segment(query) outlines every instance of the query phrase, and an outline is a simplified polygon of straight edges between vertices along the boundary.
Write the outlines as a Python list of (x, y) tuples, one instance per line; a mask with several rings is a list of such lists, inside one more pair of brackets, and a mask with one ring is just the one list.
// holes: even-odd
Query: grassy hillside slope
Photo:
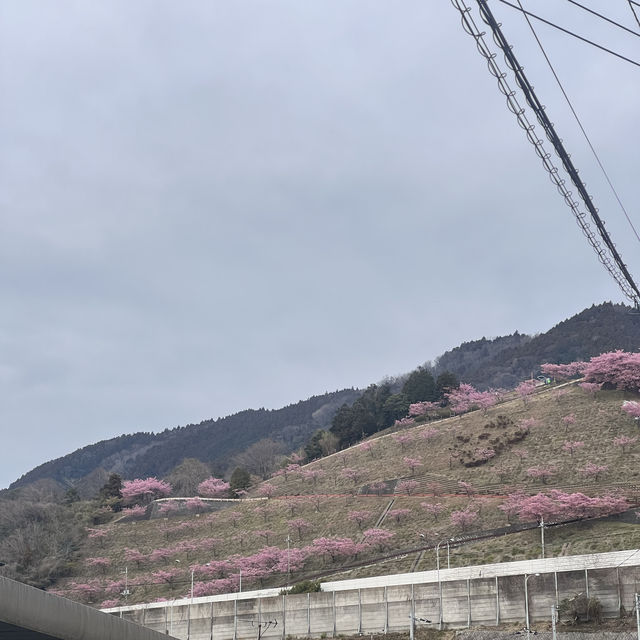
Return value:
[[(557, 388), (542, 388), (525, 405), (521, 398), (510, 397), (484, 414), (480, 411), (436, 421), (418, 423), (403, 431), (380, 434), (368, 441), (272, 479), (254, 492), (272, 494), (269, 499), (235, 501), (219, 511), (209, 512), (210, 504), (185, 503), (170, 516), (110, 523), (92, 530), (69, 577), (57, 583), (56, 590), (70, 597), (103, 606), (185, 596), (189, 592), (192, 569), (196, 595), (237, 590), (241, 568), (243, 588), (286, 585), (288, 563), (291, 583), (310, 577), (347, 577), (434, 568), (433, 546), (437, 541), (507, 525), (507, 516), (498, 508), (516, 489), (531, 494), (556, 488), (596, 495), (621, 492), (637, 502), (640, 447), (633, 445), (623, 451), (613, 438), (637, 435), (638, 424), (619, 409), (623, 400), (635, 396), (615, 391), (601, 391), (592, 397), (573, 384)], [(632, 512), (630, 517), (581, 522), (547, 530), (547, 556), (640, 547), (640, 531)], [(452, 548), (451, 566), (537, 557), (540, 553), (539, 532), (532, 530)], [(471, 460), (476, 449), (494, 447), (498, 454), (479, 466), (464, 466), (459, 460)], [(527, 469), (540, 466), (553, 467), (556, 471), (545, 483), (528, 475)], [(591, 462), (609, 467), (596, 479), (580, 472)], [(469, 523), (462, 524), (451, 515), (459, 511), (475, 514)], [(566, 441), (584, 443), (572, 454), (562, 449)], [(388, 540), (376, 539), (371, 528), (386, 530)], [(440, 505), (441, 513), (433, 514), (433, 504)], [(562, 419), (570, 415), (576, 419), (568, 424)]]

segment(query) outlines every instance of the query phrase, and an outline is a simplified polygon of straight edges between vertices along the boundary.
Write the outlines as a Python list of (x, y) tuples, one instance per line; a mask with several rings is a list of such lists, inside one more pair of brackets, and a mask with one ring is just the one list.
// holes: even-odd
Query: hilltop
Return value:
[[(10, 489), (23, 488), (33, 483), (46, 482), (60, 494), (74, 486), (83, 498), (93, 497), (112, 472), (127, 478), (150, 476), (167, 476), (186, 458), (200, 461), (218, 475), (229, 475), (235, 466), (234, 457), (265, 439), (275, 442), (280, 454), (289, 454), (305, 444), (315, 432), (329, 428), (336, 413), (342, 405), (351, 406), (364, 392), (353, 388), (318, 395), (277, 410), (249, 409), (229, 416), (165, 430), (159, 433), (138, 433), (121, 436), (86, 446), (60, 458), (43, 464), (25, 474), (11, 485)], [(520, 380), (539, 373), (539, 363), (585, 360), (600, 353), (616, 349), (635, 350), (640, 343), (640, 321), (628, 306), (605, 303), (590, 308), (560, 323), (545, 333), (533, 336), (518, 333), (493, 339), (484, 338), (463, 344), (436, 359), (433, 366), (425, 365), (435, 375), (450, 372), (460, 380), (482, 389), (493, 387), (513, 388)], [(391, 387), (399, 387), (408, 374), (391, 381)]]

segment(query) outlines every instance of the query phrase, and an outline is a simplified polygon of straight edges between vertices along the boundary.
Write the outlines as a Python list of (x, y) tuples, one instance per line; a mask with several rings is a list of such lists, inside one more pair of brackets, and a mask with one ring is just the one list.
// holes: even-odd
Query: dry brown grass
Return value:
[[(105, 575), (79, 564), (76, 578), (66, 579), (58, 588), (91, 576), (100, 583), (123, 578), (125, 548), (135, 548), (144, 553), (188, 539), (217, 538), (222, 540), (215, 558), (252, 554), (265, 545), (265, 539), (254, 534), (258, 530), (272, 530), (267, 544), (285, 549), (288, 533), (293, 547), (307, 545), (315, 538), (334, 535), (362, 539), (361, 530), (346, 517), (352, 509), (372, 512), (363, 529), (373, 526), (393, 498), (393, 509), (410, 509), (410, 515), (399, 523), (388, 517), (381, 526), (395, 533), (390, 550), (417, 548), (422, 542), (417, 533), (423, 533), (432, 542), (460, 533), (451, 526), (450, 513), (470, 505), (480, 513), (472, 528), (479, 530), (506, 525), (505, 515), (497, 508), (502, 499), (498, 494), (478, 502), (478, 498), (452, 494), (460, 480), (470, 483), (481, 492), (507, 493), (510, 487), (521, 487), (533, 493), (548, 488), (578, 488), (595, 494), (611, 490), (616, 483), (636, 484), (638, 480), (640, 444), (624, 454), (613, 443), (614, 436), (637, 434), (637, 424), (619, 409), (623, 400), (631, 396), (617, 392), (599, 392), (594, 399), (572, 384), (564, 397), (556, 401), (553, 389), (546, 389), (532, 397), (527, 406), (513, 396), (484, 415), (478, 411), (462, 416), (419, 425), (405, 432), (414, 435), (410, 445), (399, 444), (390, 432), (371, 439), (373, 450), (366, 453), (356, 446), (306, 466), (311, 469), (321, 469), (325, 475), (315, 483), (295, 476), (273, 479), (278, 495), (266, 503), (266, 512), (256, 511), (259, 505), (244, 500), (219, 513), (107, 525), (109, 533), (105, 541), (87, 540), (82, 557), (105, 556), (112, 562)], [(640, 528), (632, 524), (597, 522), (552, 529), (547, 531), (547, 556), (640, 547)], [(129, 602), (185, 595), (190, 577), (189, 566), (214, 559), (211, 552), (180, 553), (163, 565), (128, 566), (130, 581), (145, 584), (134, 588)], [(471, 444), (487, 442), (478, 436), (497, 431), (486, 426), (502, 414), (517, 424), (522, 419), (535, 418), (538, 423), (521, 442), (508, 446), (485, 465), (468, 468), (454, 461), (450, 470), (450, 450), (460, 443), (460, 437), (469, 438)], [(531, 531), (451, 549), (451, 565), (456, 566), (539, 557), (539, 531)], [(309, 562), (307, 572), (294, 578), (325, 571), (333, 576), (352, 577), (409, 571), (417, 555), (411, 554), (347, 571), (339, 564), (325, 564), (320, 557)], [(367, 496), (357, 493), (367, 484), (384, 479), (391, 487), (396, 481), (413, 476), (402, 460), (405, 456), (422, 458), (423, 464), (414, 474), (421, 487), (417, 495)], [(152, 570), (180, 566), (183, 572), (178, 587), (154, 584)], [(528, 466), (553, 465), (558, 471), (546, 487), (526, 476)], [(579, 471), (588, 461), (609, 465), (609, 470), (599, 483), (584, 478)], [(313, 525), (301, 540), (288, 526), (287, 521), (300, 516)], [(420, 506), (420, 502), (440, 502), (445, 509), (435, 522)], [(432, 481), (439, 481), (446, 487), (445, 496), (424, 495)], [(434, 552), (427, 551), (416, 568), (422, 570), (435, 568)], [(560, 449), (566, 440), (585, 442), (572, 457)], [(357, 483), (343, 477), (341, 473), (346, 467), (358, 470)], [(572, 412), (577, 422), (566, 431), (561, 419)], [(526, 449), (530, 455), (521, 465), (512, 449)], [(437, 435), (425, 441), (421, 435), (425, 430), (436, 428)], [(267, 580), (265, 585), (283, 584), (282, 575)], [(181, 521), (193, 528), (174, 530)], [(374, 550), (368, 555), (371, 562), (379, 552)], [(231, 513), (241, 514), (234, 524)]]

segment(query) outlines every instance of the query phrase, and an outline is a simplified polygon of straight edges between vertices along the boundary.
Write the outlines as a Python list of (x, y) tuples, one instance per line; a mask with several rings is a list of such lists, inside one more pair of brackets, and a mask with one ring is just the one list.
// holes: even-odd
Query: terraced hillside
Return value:
[[(91, 530), (73, 573), (55, 586), (65, 596), (103, 606), (185, 596), (192, 588), (197, 596), (242, 589), (292, 584), (308, 578), (369, 575), (434, 568), (434, 545), (450, 539), (451, 566), (538, 557), (541, 552), (536, 519), (519, 509), (529, 496), (545, 491), (558, 504), (565, 502), (548, 521), (575, 520), (571, 523), (546, 530), (547, 556), (640, 547), (640, 531), (633, 511), (603, 519), (592, 517), (623, 509), (613, 500), (588, 505), (575, 495), (627, 497), (631, 508), (640, 494), (636, 421), (620, 410), (622, 402), (638, 396), (617, 391), (585, 392), (574, 383), (555, 387), (542, 387), (525, 402), (513, 393), (485, 412), (478, 410), (456, 417), (429, 421), (423, 416), (401, 430), (386, 432), (346, 450), (301, 467), (293, 463), (268, 482), (254, 488), (247, 499), (231, 501), (191, 499), (157, 501), (138, 521), (128, 517)], [(523, 520), (531, 522), (534, 529), (474, 541), (475, 533), (513, 525)], [(565, 508), (571, 498), (575, 506)]]

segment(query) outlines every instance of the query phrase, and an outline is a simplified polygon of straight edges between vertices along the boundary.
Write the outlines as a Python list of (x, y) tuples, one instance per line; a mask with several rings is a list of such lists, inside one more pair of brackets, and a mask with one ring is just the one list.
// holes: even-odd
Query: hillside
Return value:
[[(197, 459), (209, 465), (219, 476), (230, 472), (231, 458), (261, 439), (268, 438), (281, 443), (283, 452), (288, 453), (304, 445), (315, 431), (329, 427), (336, 412), (343, 404), (350, 405), (363, 394), (361, 390), (349, 389), (312, 397), (279, 410), (248, 410), (226, 417), (155, 433), (140, 433), (124, 435), (84, 447), (65, 456), (36, 467), (12, 484), (11, 488), (24, 487), (33, 482), (46, 479), (57, 481), (63, 490), (72, 485), (77, 487), (83, 497), (91, 497), (112, 471), (126, 478), (167, 475), (185, 458)], [(585, 360), (596, 354), (616, 349), (635, 350), (640, 343), (640, 320), (627, 306), (604, 303), (590, 308), (560, 323), (547, 332), (533, 337), (518, 333), (489, 340), (485, 338), (463, 344), (439, 357), (434, 364), (434, 375), (450, 370), (458, 379), (480, 388), (512, 388), (521, 380), (537, 373), (540, 362), (568, 362), (574, 360)]]
[[(128, 603), (186, 596), (193, 570), (196, 595), (237, 590), (241, 570), (244, 589), (286, 584), (288, 565), (292, 583), (308, 577), (353, 576), (433, 568), (433, 546), (436, 542), (521, 521), (537, 525), (535, 517), (516, 513), (528, 496), (543, 491), (560, 505), (562, 495), (627, 496), (630, 506), (640, 495), (637, 423), (619, 409), (624, 399), (638, 399), (638, 395), (619, 391), (599, 391), (593, 396), (572, 383), (555, 387), (542, 387), (525, 402), (514, 394), (488, 410), (429, 422), (423, 417), (407, 429), (384, 434), (300, 468), (295, 464), (252, 491), (252, 497), (269, 496), (260, 500), (245, 499), (228, 502), (192, 500), (163, 500), (136, 521), (132, 516), (91, 529), (66, 579), (58, 581), (54, 589), (66, 596), (109, 607), (124, 601), (123, 567), (127, 568)], [(634, 512), (627, 516), (585, 520), (547, 531), (547, 556), (638, 547), (640, 532)], [(534, 530), (452, 547), (451, 566), (540, 556), (540, 533)], [(571, 520), (603, 512), (596, 497), (588, 508), (584, 498), (573, 498), (572, 511), (560, 510), (544, 520)], [(491, 446), (496, 454), (476, 466), (465, 466), (470, 451)], [(549, 477), (535, 477), (530, 469), (549, 470)], [(603, 467), (597, 474), (588, 473), (590, 463)], [(618, 439), (623, 436), (631, 439), (623, 448)]]
[(225, 473), (232, 457), (261, 439), (270, 438), (282, 445), (283, 452), (288, 453), (303, 445), (314, 431), (328, 427), (334, 414), (341, 405), (352, 403), (361, 393), (355, 390), (347, 389), (313, 397), (277, 410), (258, 409), (245, 411), (226, 417), (164, 431), (160, 433), (141, 433), (120, 436), (81, 448), (68, 455), (43, 464), (24, 475), (11, 485), (10, 489), (20, 488), (39, 480), (48, 479), (55, 480), (65, 487), (75, 484), (81, 487), (83, 480), (100, 469), (104, 479), (110, 472), (119, 473), (124, 477), (165, 476), (185, 458), (193, 458), (211, 465), (220, 475)]
[(512, 388), (521, 380), (538, 373), (540, 362), (566, 363), (581, 360), (585, 361), (598, 354), (619, 349), (633, 352), (640, 344), (640, 318), (630, 307), (619, 304), (605, 303), (593, 306), (558, 324), (545, 333), (531, 337), (516, 332), (512, 335), (489, 340), (485, 338), (463, 344), (439, 357), (435, 364), (436, 373), (449, 370), (460, 379), (481, 389), (496, 388)]

